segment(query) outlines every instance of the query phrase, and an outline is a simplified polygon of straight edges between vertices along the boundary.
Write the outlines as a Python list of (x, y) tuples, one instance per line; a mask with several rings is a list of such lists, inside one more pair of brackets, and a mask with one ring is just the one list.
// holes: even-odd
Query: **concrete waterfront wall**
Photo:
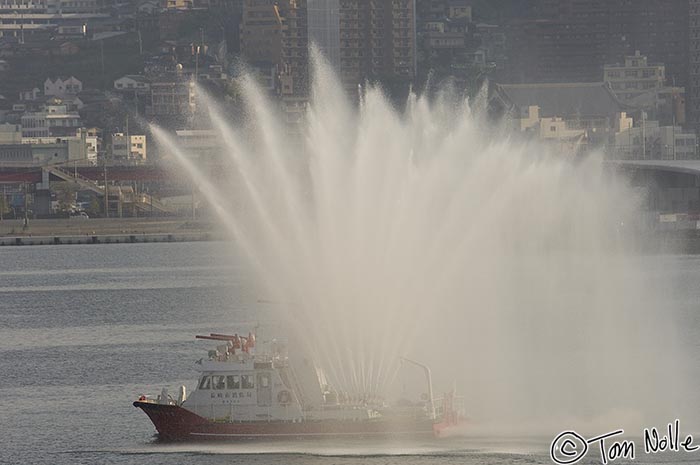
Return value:
[(91, 235), (21, 236), (7, 237), (0, 237), (0, 246), (60, 245), (91, 244), (145, 243), (154, 242), (186, 242), (218, 240), (208, 232), (191, 232), (187, 233), (165, 233), (143, 234), (125, 234)]

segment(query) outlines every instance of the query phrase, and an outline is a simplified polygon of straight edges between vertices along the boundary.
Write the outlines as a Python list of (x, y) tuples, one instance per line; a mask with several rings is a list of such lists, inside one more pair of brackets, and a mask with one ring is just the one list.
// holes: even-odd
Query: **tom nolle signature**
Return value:
[[(587, 439), (574, 431), (564, 431), (553, 439), (550, 449), (550, 457), (554, 463), (562, 465), (574, 464), (585, 458), (592, 446), (597, 446), (601, 463), (605, 465), (618, 459), (635, 460), (637, 452), (635, 442), (619, 438), (624, 435), (624, 429), (619, 429)], [(680, 428), (680, 422), (677, 418), (673, 423), (668, 424), (666, 430), (659, 431), (655, 428), (645, 428), (643, 432), (643, 454), (653, 454), (668, 451), (683, 452), (690, 453), (700, 449), (700, 445), (693, 445), (693, 436), (689, 434), (681, 437)]]

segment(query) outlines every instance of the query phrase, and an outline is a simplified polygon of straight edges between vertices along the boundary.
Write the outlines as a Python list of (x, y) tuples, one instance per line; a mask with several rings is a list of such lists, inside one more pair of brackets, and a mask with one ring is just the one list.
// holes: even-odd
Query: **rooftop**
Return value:
[(129, 74), (131, 75), (125, 75), (117, 79), (117, 80), (127, 78), (137, 82), (149, 83), (148, 79), (145, 76), (141, 75), (133, 75)]
[(626, 106), (616, 98), (606, 83), (597, 82), (595, 83), (549, 83), (527, 84), (500, 84), (496, 86), (496, 92), (505, 103), (519, 108), (525, 108), (535, 105), (540, 107), (540, 115), (544, 117), (555, 116), (580, 116), (584, 117), (610, 115), (626, 110)]

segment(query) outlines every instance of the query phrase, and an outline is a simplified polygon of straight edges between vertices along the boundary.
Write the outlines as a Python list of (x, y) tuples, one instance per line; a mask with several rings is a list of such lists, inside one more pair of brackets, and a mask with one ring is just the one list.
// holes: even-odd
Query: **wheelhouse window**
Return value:
[(226, 388), (225, 381), (225, 376), (213, 376), (212, 379), (212, 384), (214, 389), (224, 389)]
[(252, 389), (255, 387), (254, 384), (253, 376), (251, 375), (241, 375), (241, 385), (242, 389)]
[(229, 389), (240, 389), (241, 385), (240, 381), (240, 377), (237, 375), (230, 375), (226, 377), (227, 381), (226, 381), (228, 390)]
[(199, 389), (201, 389), (206, 390), (211, 389), (211, 378), (208, 376), (203, 376), (200, 381), (199, 385)]

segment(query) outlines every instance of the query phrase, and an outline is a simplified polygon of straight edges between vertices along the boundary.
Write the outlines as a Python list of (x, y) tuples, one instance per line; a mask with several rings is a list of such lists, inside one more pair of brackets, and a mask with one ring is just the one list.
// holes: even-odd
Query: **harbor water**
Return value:
[[(154, 428), (145, 415), (130, 404), (142, 393), (158, 393), (163, 386), (176, 387), (183, 384), (192, 390), (197, 373), (193, 363), (206, 355), (207, 343), (195, 342), (194, 335), (200, 333), (236, 331), (243, 324), (248, 328), (271, 317), (275, 303), (250, 280), (251, 273), (226, 243), (211, 242), (184, 243), (112, 244), (3, 248), (0, 253), (0, 464), (229, 464), (233, 463), (290, 464), (523, 464), (551, 463), (548, 447), (553, 436), (501, 436), (452, 438), (398, 443), (370, 439), (231, 444), (161, 444), (156, 441)], [(649, 270), (644, 276), (663, 276), (674, 284), (664, 297), (674, 313), (667, 316), (683, 323), (676, 342), (693, 363), (686, 369), (697, 372), (700, 359), (700, 256), (652, 255), (638, 258), (638, 265)], [(699, 463), (700, 454), (638, 455), (634, 463)], [(582, 463), (600, 463), (600, 459), (592, 452)], [(695, 415), (697, 404), (694, 399), (688, 403), (688, 415)]]

